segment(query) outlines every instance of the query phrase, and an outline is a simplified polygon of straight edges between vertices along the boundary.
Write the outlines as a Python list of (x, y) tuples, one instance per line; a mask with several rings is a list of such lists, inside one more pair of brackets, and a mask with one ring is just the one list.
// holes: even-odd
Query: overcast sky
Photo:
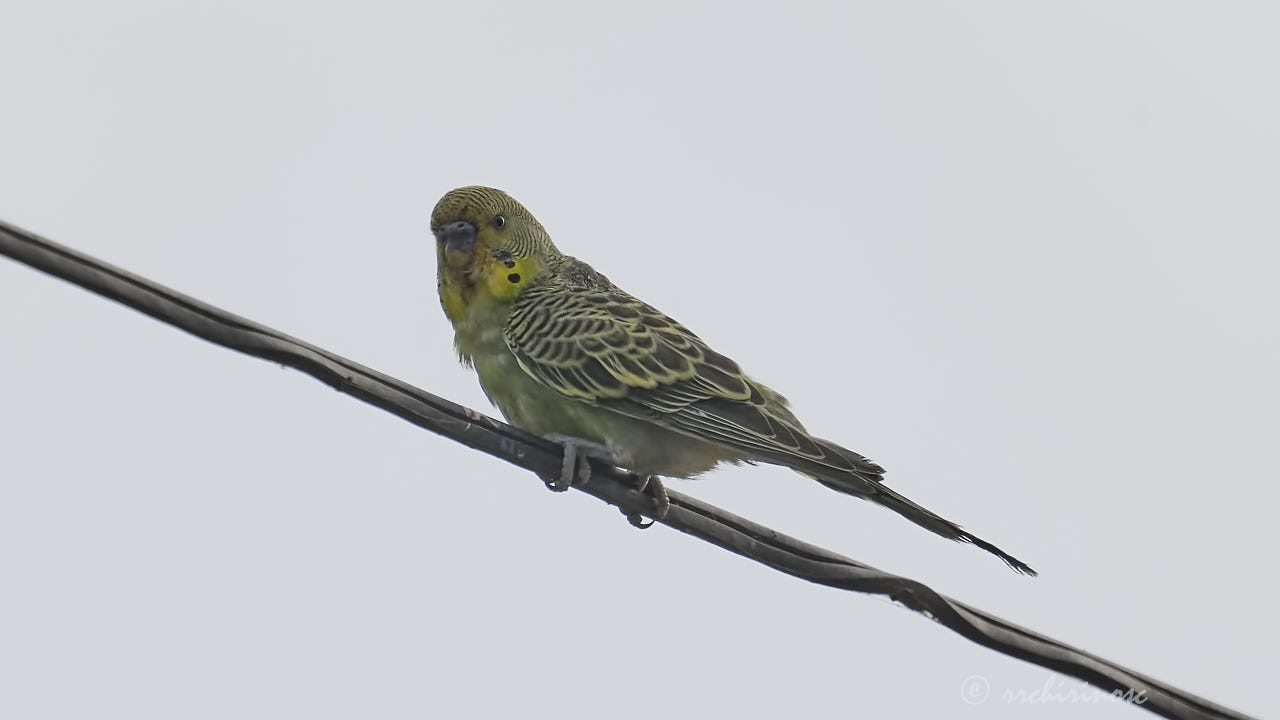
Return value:
[[(494, 413), (455, 356), (437, 296), (428, 214), (441, 193), (465, 183), (503, 187), (534, 211), (560, 246), (687, 325), (787, 396), (810, 429), (880, 461), (893, 487), (1030, 562), (1043, 576), (1028, 580), (975, 548), (946, 542), (885, 511), (778, 468), (729, 468), (671, 487), (882, 568), (1247, 713), (1280, 716), (1273, 680), (1280, 630), (1275, 618), (1278, 487), (1280, 194), (1277, 5), (1270, 3), (1093, 2), (851, 3), (752, 10), (741, 4), (652, 3), (626, 11), (591, 4), (365, 3), (347, 10), (308, 3), (123, 2), (7, 3), (0, 13), (0, 217), (478, 409)], [(0, 261), (0, 716), (7, 718), (507, 717), (1138, 718), (1144, 711), (1068, 697), (1080, 684), (979, 647), (885, 600), (810, 586), (661, 527), (639, 533), (615, 511), (582, 494), (551, 495), (528, 473), (423, 431), (280, 367), (221, 349), (15, 263)], [(1032, 707), (1009, 699), (1047, 686), (1051, 696)], [(976, 675), (990, 688), (986, 699), (961, 696)]]

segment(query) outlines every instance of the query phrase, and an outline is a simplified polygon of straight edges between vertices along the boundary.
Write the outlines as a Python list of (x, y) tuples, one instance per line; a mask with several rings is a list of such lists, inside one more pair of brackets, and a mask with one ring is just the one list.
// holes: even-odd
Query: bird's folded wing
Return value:
[(849, 472), (865, 476), (879, 475), (881, 468), (849, 451), (835, 452), (833, 447), (808, 435), (779, 395), (751, 381), (734, 361), (714, 351), (692, 332), (654, 308), (616, 289), (576, 288), (550, 285), (530, 287), (521, 293), (505, 330), (505, 341), (526, 373), (565, 396), (655, 423), (672, 430), (738, 450), (746, 457), (789, 465), (801, 470)]

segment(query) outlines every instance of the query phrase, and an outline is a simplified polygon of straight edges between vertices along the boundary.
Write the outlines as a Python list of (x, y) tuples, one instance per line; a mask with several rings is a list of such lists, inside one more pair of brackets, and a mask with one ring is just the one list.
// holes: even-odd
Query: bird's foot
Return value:
[(624, 509), (623, 513), (632, 525), (643, 530), (652, 526), (655, 521), (659, 521), (665, 518), (670, 508), (670, 500), (664, 485), (658, 477), (653, 475), (639, 477), (638, 491), (653, 498), (657, 506), (653, 519), (646, 522), (641, 513), (633, 511), (629, 512)]
[(591, 477), (590, 458), (596, 458), (614, 466), (618, 464), (614, 455), (606, 445), (570, 436), (558, 434), (548, 434), (545, 438), (562, 446), (564, 452), (560, 477), (550, 477), (538, 474), (549, 489), (555, 492), (566, 492), (570, 487), (587, 485)]
[[(553, 434), (544, 437), (563, 446), (562, 468), (559, 476), (539, 475), (549, 490), (562, 493), (573, 487), (586, 485), (591, 479), (590, 458), (596, 458), (615, 466), (620, 464), (610, 448), (602, 444), (565, 435)], [(656, 507), (651, 520), (647, 521), (640, 512), (621, 510), (630, 523), (637, 528), (645, 529), (665, 518), (670, 508), (669, 496), (661, 480), (655, 475), (637, 476), (637, 491), (654, 499)]]

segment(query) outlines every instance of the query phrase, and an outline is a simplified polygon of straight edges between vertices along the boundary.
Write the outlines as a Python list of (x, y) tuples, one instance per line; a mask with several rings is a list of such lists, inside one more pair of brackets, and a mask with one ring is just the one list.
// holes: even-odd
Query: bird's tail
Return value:
[[(835, 490), (867, 499), (886, 507), (918, 525), (945, 538), (972, 544), (997, 556), (1016, 572), (1032, 576), (1039, 575), (1033, 568), (993, 544), (966, 531), (956, 524), (921, 506), (884, 485), (878, 473), (856, 472), (843, 472), (833, 470), (826, 473), (808, 473), (821, 483)], [(855, 466), (879, 468), (861, 456), (824, 440), (816, 440), (823, 448), (854, 462)]]

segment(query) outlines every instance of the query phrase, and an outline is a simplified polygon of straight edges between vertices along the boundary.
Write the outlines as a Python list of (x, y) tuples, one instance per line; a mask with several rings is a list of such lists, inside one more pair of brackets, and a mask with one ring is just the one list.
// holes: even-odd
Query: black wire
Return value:
[[(0, 221), (0, 253), (217, 344), (301, 370), (338, 390), (394, 414), (414, 424), (542, 475), (559, 476), (562, 458), (559, 446), (327, 351), (225, 311)], [(1007, 655), (1084, 680), (1102, 690), (1130, 698), (1132, 703), (1167, 718), (1248, 718), (1242, 714), (941, 595), (917, 581), (893, 575), (791, 537), (685, 495), (670, 492), (671, 509), (661, 523), (795, 577), (836, 588), (886, 596), (977, 643)], [(653, 500), (636, 491), (634, 476), (593, 460), (591, 481), (578, 489), (628, 512), (653, 513)]]

